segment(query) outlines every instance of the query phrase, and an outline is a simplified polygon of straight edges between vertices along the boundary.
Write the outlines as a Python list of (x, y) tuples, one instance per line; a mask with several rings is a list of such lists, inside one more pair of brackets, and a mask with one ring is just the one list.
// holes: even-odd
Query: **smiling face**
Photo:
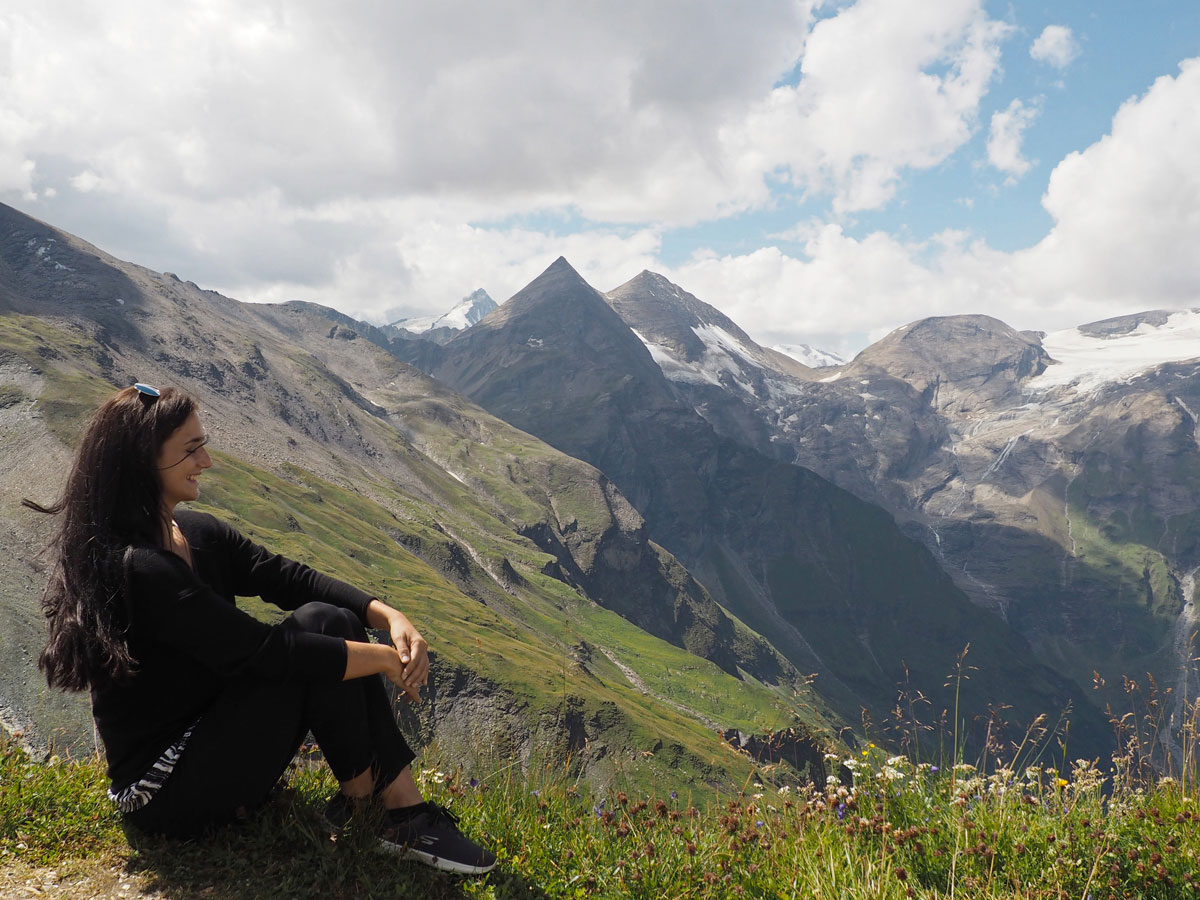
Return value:
[(194, 501), (199, 497), (198, 476), (213, 464), (205, 445), (207, 437), (195, 411), (163, 443), (158, 454), (157, 464), (162, 484), (162, 501), (168, 512), (172, 512), (177, 502)]

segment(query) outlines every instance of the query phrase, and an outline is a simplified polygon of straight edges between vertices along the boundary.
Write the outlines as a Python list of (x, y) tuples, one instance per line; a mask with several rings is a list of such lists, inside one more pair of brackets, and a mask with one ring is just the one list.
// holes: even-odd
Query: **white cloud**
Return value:
[(1027, 105), (1015, 98), (1006, 109), (994, 113), (991, 119), (989, 135), (986, 146), (988, 162), (997, 169), (1008, 174), (1010, 183), (1027, 173), (1034, 164), (1022, 155), (1022, 145), (1025, 131), (1039, 115), (1040, 107), (1037, 102)]
[[(480, 281), (449, 287), (463, 252), (411, 238), (420, 233), (447, 235), (532, 256), (495, 262), (525, 270), (544, 253), (504, 225), (514, 216), (565, 210), (592, 222), (633, 223), (630, 233), (601, 228), (584, 255), (617, 242), (635, 265), (661, 230), (770, 204), (770, 178), (783, 174), (809, 192), (834, 197), (840, 210), (877, 208), (888, 203), (905, 170), (935, 166), (969, 138), (1009, 27), (986, 17), (981, 0), (861, 0), (814, 24), (810, 1), (735, 6), (718, 0), (551, 4), (532, 12), (521, 3), (411, 3), (221, 0), (183, 7), (146, 0), (62, 0), (29, 7), (0, 23), (0, 189), (8, 197), (42, 197), (33, 212), (130, 259), (253, 296), (316, 293), (361, 312), (420, 302), (437, 309)], [(799, 85), (777, 86), (800, 63)], [(539, 242), (567, 246), (547, 234)]]
[[(1059, 163), (1044, 200), (1056, 224), (1045, 240), (1020, 254), (1000, 253), (955, 232), (921, 243), (850, 232), (846, 214), (885, 207), (911, 172), (940, 166), (971, 139), (1013, 26), (989, 18), (981, 0), (871, 0), (734, 5), (716, 0), (542, 4), (535, 15), (518, 2), (379, 3), (375, 0), (218, 0), (183, 6), (147, 0), (29, 4), (0, 24), (0, 199), (35, 198), (30, 211), (126, 257), (247, 299), (313, 299), (377, 320), (391, 313), (443, 311), (476, 286), (503, 300), (563, 253), (598, 289), (612, 288), (643, 268), (658, 269), (773, 342), (809, 342), (820, 333), (846, 344), (921, 315), (986, 310), (1023, 327), (1050, 327), (1168, 301), (1196, 304), (1196, 172), (1187, 150), (1197, 145), (1193, 65), (1120, 110), (1109, 138)], [(796, 257), (771, 246), (739, 257), (703, 254), (671, 271), (655, 262), (669, 228), (769, 205), (781, 180), (829, 214), (782, 234), (805, 247)], [(989, 161), (1014, 177), (1028, 172), (1021, 137), (1039, 107), (1015, 102), (990, 122)], [(1065, 66), (1079, 49), (1069, 29), (1052, 25), (1035, 42), (1034, 58)], [(833, 9), (816, 21), (812, 5)]]
[[(82, 193), (90, 193), (96, 190), (104, 190), (107, 186), (105, 180), (90, 170), (85, 170), (70, 179), (71, 185), (78, 191)], [(54, 188), (48, 188), (47, 191), (54, 191)]]
[(701, 257), (668, 273), (687, 289), (724, 310), (762, 343), (802, 342), (853, 353), (870, 340), (919, 317), (977, 312), (993, 315), (1019, 328), (1052, 330), (1146, 309), (1200, 306), (1200, 171), (1192, 151), (1200, 142), (1200, 57), (1182, 63), (1178, 77), (1161, 77), (1144, 96), (1129, 100), (1114, 117), (1110, 133), (1095, 144), (1062, 160), (1051, 174), (1043, 203), (1056, 222), (1044, 239), (1028, 249), (1006, 254), (958, 232), (947, 232), (926, 242), (906, 243), (879, 231), (857, 239), (835, 224), (810, 232), (803, 256), (791, 256), (771, 246), (743, 256)]
[(1080, 48), (1070, 27), (1059, 25), (1048, 25), (1034, 41), (1030, 48), (1030, 55), (1035, 61), (1043, 62), (1060, 69), (1064, 68), (1079, 56)]
[(1049, 235), (1034, 248), (1018, 257), (1021, 265), (1032, 273), (1045, 269), (1040, 279), (1048, 304), (1073, 305), (1092, 297), (1120, 305), (1179, 306), (1200, 304), (1200, 215), (1200, 171), (1194, 150), (1200, 143), (1200, 58), (1184, 61), (1177, 77), (1161, 76), (1143, 96), (1127, 101), (1116, 114), (1109, 134), (1085, 150), (1068, 154), (1051, 175), (1042, 203), (1056, 222)]
[(935, 167), (969, 139), (982, 98), (999, 66), (1000, 45), (1011, 31), (1006, 24), (988, 18), (978, 0), (955, 0), (934, 4), (916, 0), (862, 0), (815, 25), (807, 44), (798, 85), (778, 88), (753, 110), (744, 130), (734, 136), (744, 142), (737, 154), (744, 158), (757, 153), (762, 168), (786, 169), (793, 181), (813, 191), (832, 191), (836, 211), (876, 209), (891, 201), (903, 170)]

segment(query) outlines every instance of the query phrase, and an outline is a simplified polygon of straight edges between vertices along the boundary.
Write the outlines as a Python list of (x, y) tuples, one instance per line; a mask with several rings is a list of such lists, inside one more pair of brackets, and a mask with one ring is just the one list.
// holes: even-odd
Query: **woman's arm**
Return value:
[(388, 648), (398, 659), (403, 667), (400, 680), (387, 676), (406, 692), (410, 700), (420, 702), (419, 688), (427, 683), (429, 667), (428, 650), (425, 639), (404, 614), (376, 599), (372, 599), (367, 607), (366, 616), (369, 626), (376, 629), (389, 631), (395, 649)]
[(378, 674), (382, 674), (402, 689), (412, 699), (419, 699), (419, 695), (404, 682), (404, 668), (397, 650), (388, 645), (351, 641), (346, 641), (346, 666), (343, 681)]

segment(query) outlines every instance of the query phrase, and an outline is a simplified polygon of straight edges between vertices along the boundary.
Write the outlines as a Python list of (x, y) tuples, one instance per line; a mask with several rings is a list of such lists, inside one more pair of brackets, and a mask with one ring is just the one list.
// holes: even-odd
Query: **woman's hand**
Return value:
[(367, 610), (368, 623), (373, 627), (388, 631), (403, 668), (401, 680), (396, 682), (404, 691), (410, 701), (420, 703), (420, 688), (427, 684), (429, 668), (428, 649), (426, 641), (404, 614), (374, 598)]

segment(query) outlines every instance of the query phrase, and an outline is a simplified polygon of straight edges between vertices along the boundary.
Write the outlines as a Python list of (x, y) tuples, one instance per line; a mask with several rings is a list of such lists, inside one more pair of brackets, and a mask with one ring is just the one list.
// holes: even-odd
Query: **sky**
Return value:
[(1134, 311), (1200, 307), (1200, 4), (1191, 0), (857, 0), (853, 2), (700, 0), (438, 0), (61, 0), (39, 4), (0, 0), (0, 200), (123, 258), (248, 301), (310, 300), (375, 323), (443, 311), (479, 287), (503, 302), (562, 255), (596, 288), (607, 291), (650, 268), (726, 313), (763, 345), (807, 343), (848, 356), (898, 326), (928, 316), (986, 312), (1020, 329), (1051, 331)]

